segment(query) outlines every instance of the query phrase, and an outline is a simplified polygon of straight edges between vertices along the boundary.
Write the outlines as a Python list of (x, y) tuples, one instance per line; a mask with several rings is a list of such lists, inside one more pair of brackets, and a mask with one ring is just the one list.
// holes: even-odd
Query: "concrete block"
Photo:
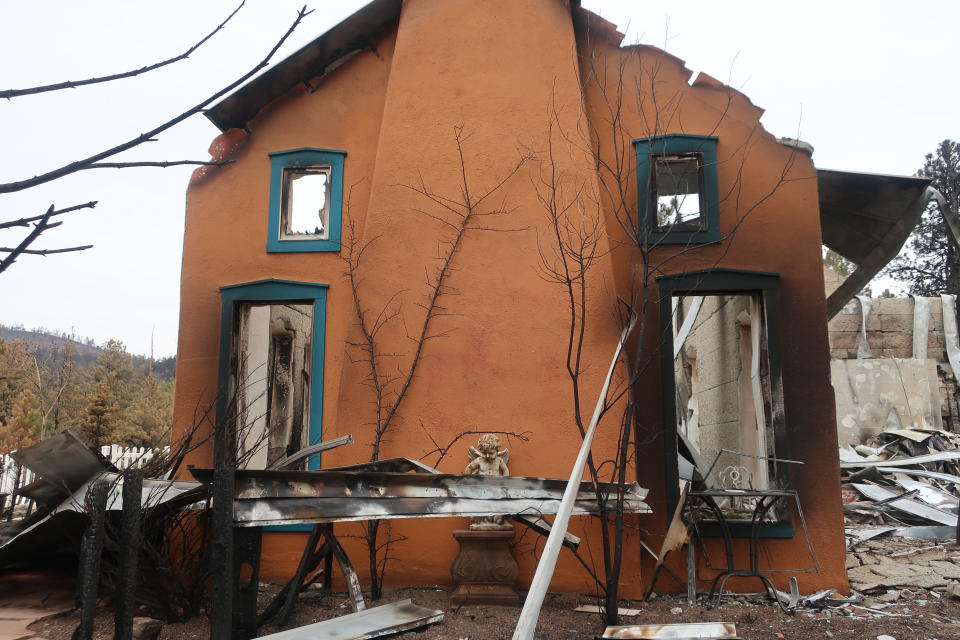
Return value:
[(900, 332), (912, 336), (913, 328), (913, 314), (880, 314), (881, 330), (885, 332)]
[(849, 353), (847, 349), (830, 349), (830, 357), (833, 359), (846, 359)]
[(882, 348), (898, 350), (902, 351), (904, 355), (899, 357), (911, 357), (913, 345), (913, 338), (910, 333), (898, 332), (888, 332), (886, 331), (881, 334), (882, 338)]
[(931, 313), (929, 320), (929, 331), (943, 331), (943, 319), (942, 314), (935, 314)]
[(832, 331), (828, 333), (830, 347), (833, 349), (856, 349), (859, 343), (860, 337), (860, 333), (856, 331)]
[(886, 314), (899, 314), (912, 316), (914, 303), (911, 298), (904, 298), (898, 297), (896, 298), (879, 298), (873, 300), (874, 312), (881, 315)]
[(861, 324), (859, 314), (859, 312), (855, 314), (851, 313), (849, 314), (841, 313), (835, 316), (828, 324), (828, 329), (830, 332), (839, 331), (859, 331)]

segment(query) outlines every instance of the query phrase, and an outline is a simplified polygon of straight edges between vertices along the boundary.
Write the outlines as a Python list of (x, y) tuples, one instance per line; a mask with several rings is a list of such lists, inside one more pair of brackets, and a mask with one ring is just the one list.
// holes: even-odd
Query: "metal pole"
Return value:
[(623, 329), (593, 414), (562, 498), (561, 503), (554, 521), (513, 635), (513, 640), (532, 640), (537, 624), (541, 607), (551, 580), (568, 525), (592, 443), (618, 359), (628, 337), (636, 323), (636, 316), (631, 313), (630, 322)]

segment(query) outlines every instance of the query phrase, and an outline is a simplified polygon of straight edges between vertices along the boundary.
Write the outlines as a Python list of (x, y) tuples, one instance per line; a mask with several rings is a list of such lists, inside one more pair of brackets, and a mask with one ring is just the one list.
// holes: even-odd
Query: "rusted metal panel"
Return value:
[[(287, 471), (237, 470), (234, 495), (236, 500), (274, 498), (461, 498), (491, 500), (508, 499), (561, 499), (566, 486), (565, 480), (518, 476), (496, 476), (457, 474), (414, 474), (368, 471)], [(591, 484), (585, 482), (580, 485), (577, 500), (597, 500)], [(648, 491), (634, 483), (627, 488), (628, 498), (643, 499)], [(209, 483), (211, 476), (210, 470), (192, 469), (193, 475), (199, 480)], [(604, 494), (615, 495), (617, 485), (605, 483), (602, 487)]]
[(77, 491), (82, 485), (105, 470), (106, 466), (91, 448), (72, 431), (68, 429), (29, 447), (25, 447), (10, 454), (13, 458), (59, 491), (62, 499)]
[[(234, 495), (234, 522), (242, 527), (286, 523), (320, 523), (364, 520), (378, 518), (478, 516), (525, 514), (533, 516), (556, 513), (566, 484), (561, 480), (517, 476), (511, 477), (468, 475), (325, 471), (270, 471), (242, 470), (236, 472)], [(642, 501), (648, 492), (634, 482), (626, 490), (625, 511), (635, 513), (649, 512), (649, 507)], [(590, 483), (582, 483), (573, 513), (588, 514), (600, 512)], [(193, 469), (194, 476), (205, 483), (212, 480), (212, 471)], [(615, 491), (615, 485), (604, 485), (606, 492)]]
[(362, 640), (394, 634), (439, 622), (444, 618), (444, 612), (440, 610), (432, 610), (413, 604), (409, 598), (402, 601), (368, 609), (340, 617), (262, 637), (261, 640), (313, 640), (321, 637), (327, 640)]
[(716, 622), (706, 622), (704, 623), (685, 623), (654, 625), (638, 625), (616, 626), (607, 627), (602, 638), (606, 638), (641, 640), (660, 640), (664, 639), (679, 640), (740, 640), (734, 623)]
[[(74, 513), (85, 514), (84, 500), (88, 490), (95, 482), (102, 481), (107, 485), (106, 510), (115, 511), (122, 509), (123, 501), (122, 497), (123, 485), (122, 478), (118, 473), (102, 472), (91, 480), (82, 484), (79, 488), (56, 506), (49, 514), (39, 517), (0, 546), (0, 566), (17, 561), (22, 554), (30, 553), (36, 550), (36, 545), (50, 544), (45, 533), (54, 532), (63, 524), (59, 515)], [(144, 508), (155, 508), (162, 504), (166, 508), (181, 508), (203, 499), (207, 494), (208, 489), (202, 483), (158, 480), (142, 480), (141, 503)]]
[[(329, 498), (265, 499), (237, 500), (234, 504), (234, 522), (240, 526), (263, 526), (275, 524), (320, 523), (415, 517), (471, 517), (520, 514), (555, 514), (561, 501), (557, 499), (479, 499), (457, 498)], [(575, 502), (572, 514), (595, 514), (600, 512), (594, 498)], [(624, 511), (630, 513), (649, 513), (649, 508), (642, 500), (628, 499), (624, 503)]]

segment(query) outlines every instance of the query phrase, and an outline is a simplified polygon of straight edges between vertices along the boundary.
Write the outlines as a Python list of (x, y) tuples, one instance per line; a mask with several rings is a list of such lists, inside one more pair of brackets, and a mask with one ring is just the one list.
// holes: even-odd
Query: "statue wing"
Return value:
[(467, 453), (469, 458), (472, 461), (480, 457), (480, 453), (473, 445), (469, 445)]
[(499, 452), (498, 451), (498, 456), (502, 458), (504, 464), (508, 464), (509, 460), (509, 449), (505, 449)]

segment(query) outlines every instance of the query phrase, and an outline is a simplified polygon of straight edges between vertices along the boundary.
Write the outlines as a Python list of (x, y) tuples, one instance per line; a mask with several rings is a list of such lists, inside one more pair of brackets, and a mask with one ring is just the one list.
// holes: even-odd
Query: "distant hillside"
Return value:
[[(60, 348), (69, 342), (73, 349), (73, 360), (83, 367), (87, 367), (97, 359), (103, 348), (99, 346), (91, 339), (86, 339), (40, 328), (29, 330), (21, 325), (7, 326), (0, 324), (0, 339), (7, 341), (19, 340), (25, 344), (29, 350), (36, 349), (40, 357), (45, 357), (51, 350)], [(175, 372), (175, 356), (155, 360), (153, 364), (153, 372), (160, 379), (164, 381), (174, 380)], [(144, 356), (132, 355), (132, 361), (137, 370), (146, 370), (149, 366), (149, 358)]]

